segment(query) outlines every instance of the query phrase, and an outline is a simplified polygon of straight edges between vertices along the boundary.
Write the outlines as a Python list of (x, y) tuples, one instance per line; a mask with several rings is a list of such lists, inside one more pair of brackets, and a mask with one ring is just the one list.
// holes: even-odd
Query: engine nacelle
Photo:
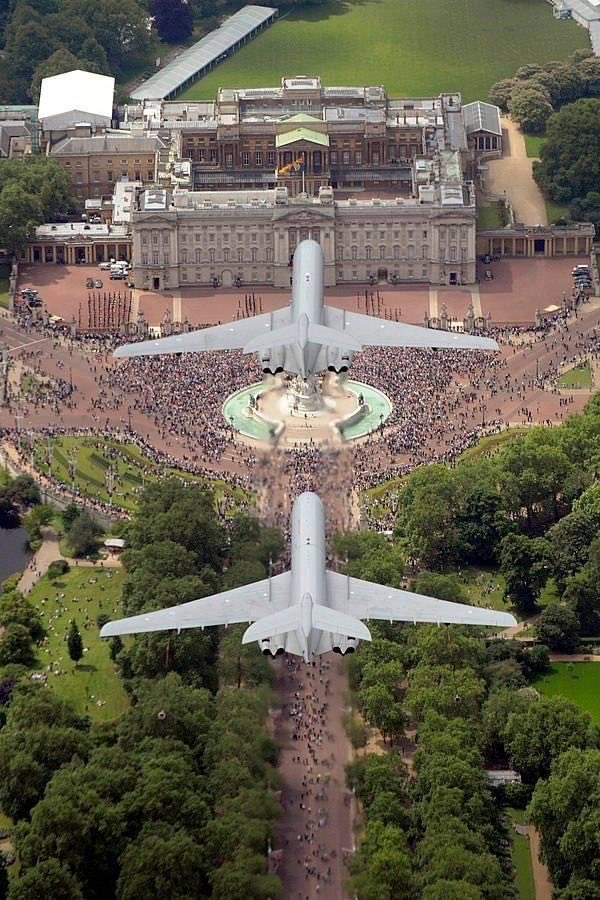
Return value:
[(351, 654), (355, 652), (358, 645), (358, 639), (337, 634), (333, 634), (332, 637), (332, 648), (333, 652), (342, 655)]
[(349, 351), (342, 351), (336, 347), (329, 347), (327, 353), (328, 367), (328, 371), (337, 373), (338, 374), (348, 371), (352, 358), (352, 353)]
[(282, 635), (277, 635), (270, 638), (265, 638), (258, 642), (259, 647), (264, 656), (271, 656), (274, 658), (281, 655), (285, 652), (285, 637)]
[(263, 373), (277, 374), (283, 371), (285, 359), (285, 348), (281, 347), (277, 347), (262, 351), (258, 354), (259, 360)]

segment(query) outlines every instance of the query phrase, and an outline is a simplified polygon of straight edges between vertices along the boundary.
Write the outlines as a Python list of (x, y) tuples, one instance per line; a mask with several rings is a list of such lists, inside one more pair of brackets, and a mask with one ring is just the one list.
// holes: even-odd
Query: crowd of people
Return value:
[(308, 900), (316, 895), (331, 898), (342, 896), (343, 871), (344, 859), (338, 848), (341, 840), (350, 836), (339, 833), (340, 816), (349, 819), (342, 809), (350, 803), (350, 796), (343, 788), (343, 761), (340, 757), (333, 728), (332, 706), (340, 706), (343, 698), (335, 696), (331, 686), (333, 675), (332, 664), (327, 658), (319, 657), (310, 666), (294, 657), (287, 657), (284, 662), (283, 677), (286, 702), (281, 706), (278, 736), (283, 743), (281, 766), (285, 772), (286, 778), (280, 801), (286, 814), (276, 836), (277, 847), (283, 851), (280, 868), (286, 887), (286, 896), (299, 900)]

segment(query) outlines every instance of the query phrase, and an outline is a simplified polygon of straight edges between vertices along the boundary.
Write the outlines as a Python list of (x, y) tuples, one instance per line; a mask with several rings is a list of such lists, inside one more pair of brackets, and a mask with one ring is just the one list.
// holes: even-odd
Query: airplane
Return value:
[(278, 656), (285, 652), (303, 657), (308, 664), (315, 656), (331, 651), (344, 655), (355, 651), (360, 640), (371, 641), (371, 633), (362, 620), (380, 620), (390, 622), (441, 623), (507, 627), (516, 625), (516, 619), (509, 613), (442, 600), (369, 582), (326, 569), (324, 504), (316, 493), (306, 492), (297, 497), (292, 508), (291, 537), (291, 569), (284, 573), (238, 588), (162, 610), (145, 613), (107, 623), (101, 628), (100, 637), (193, 628), (251, 622), (241, 638), (244, 645), (255, 641), (265, 655)]
[(348, 372), (354, 354), (365, 346), (497, 350), (498, 344), (492, 339), (404, 324), (324, 305), (324, 257), (320, 246), (315, 240), (303, 240), (294, 253), (291, 305), (253, 317), (169, 337), (124, 345), (116, 349), (114, 357), (130, 357), (240, 349), (247, 354), (256, 352), (263, 373), (277, 374), (283, 372), (307, 377), (325, 370), (338, 373)]

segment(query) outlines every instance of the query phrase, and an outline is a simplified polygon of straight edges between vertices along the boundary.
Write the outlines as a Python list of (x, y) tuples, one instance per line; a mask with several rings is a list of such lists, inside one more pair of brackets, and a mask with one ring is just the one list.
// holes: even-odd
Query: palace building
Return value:
[[(332, 188), (321, 187), (317, 197), (289, 196), (287, 189), (207, 192), (152, 190), (141, 191), (131, 214), (133, 237), (133, 277), (136, 288), (158, 290), (197, 285), (265, 284), (280, 287), (289, 286), (294, 249), (300, 241), (310, 237), (321, 244), (325, 258), (325, 278), (327, 286), (351, 282), (426, 282), (436, 284), (465, 284), (475, 281), (475, 204), (472, 188), (459, 181), (424, 185), (415, 198), (335, 199)], [(446, 161), (451, 169), (452, 158)]]
[[(148, 101), (126, 108), (126, 122), (132, 127), (169, 133), (176, 138), (175, 155), (192, 163), (194, 190), (208, 190), (287, 187), (290, 197), (305, 192), (315, 196), (321, 186), (347, 190), (359, 189), (397, 194), (413, 192), (413, 165), (417, 158), (433, 159), (439, 151), (448, 150), (463, 154), (465, 166), (476, 149), (485, 149), (487, 144), (469, 140), (460, 94), (445, 94), (430, 98), (389, 98), (382, 86), (358, 87), (324, 87), (318, 77), (283, 78), (281, 86), (256, 89), (220, 89), (215, 102)], [(475, 114), (474, 104), (466, 106), (469, 129), (493, 127), (493, 150), (501, 151), (498, 107), (490, 107), (485, 120)]]

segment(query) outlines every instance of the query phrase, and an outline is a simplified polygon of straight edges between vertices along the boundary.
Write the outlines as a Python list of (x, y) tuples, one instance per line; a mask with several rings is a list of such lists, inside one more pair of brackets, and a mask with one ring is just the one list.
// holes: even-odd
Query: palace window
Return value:
[(248, 151), (242, 151), (241, 156), (241, 158), (242, 166), (246, 167), (249, 166), (250, 160), (250, 155)]
[(262, 151), (256, 151), (255, 154), (255, 165), (258, 166), (262, 166), (263, 164), (263, 156)]

